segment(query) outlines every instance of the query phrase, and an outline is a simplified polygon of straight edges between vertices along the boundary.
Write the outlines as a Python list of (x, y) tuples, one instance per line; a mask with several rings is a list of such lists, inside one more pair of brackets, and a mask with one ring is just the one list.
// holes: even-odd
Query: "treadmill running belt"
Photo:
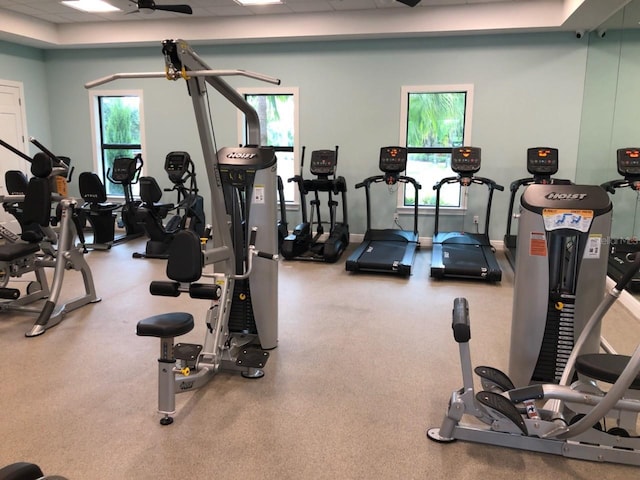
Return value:
[(388, 241), (376, 241), (370, 243), (360, 257), (359, 262), (360, 268), (365, 269), (395, 270), (402, 261), (404, 257), (407, 247), (406, 242)]
[(477, 275), (477, 272), (486, 271), (487, 267), (487, 263), (484, 254), (483, 249), (478, 246), (472, 247), (470, 245), (450, 244), (443, 244), (443, 263), (448, 274), (455, 275)]

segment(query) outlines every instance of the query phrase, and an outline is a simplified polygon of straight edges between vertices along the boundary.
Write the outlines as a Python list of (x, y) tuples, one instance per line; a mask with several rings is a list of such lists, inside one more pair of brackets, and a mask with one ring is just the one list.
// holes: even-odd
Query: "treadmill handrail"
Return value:
[(488, 178), (476, 176), (466, 176), (458, 175), (456, 176), (446, 177), (442, 179), (433, 186), (433, 189), (436, 190), (435, 214), (434, 225), (434, 238), (439, 232), (439, 222), (440, 200), (440, 195), (441, 187), (446, 184), (457, 183), (461, 183), (463, 178), (469, 179), (470, 183), (482, 184), (487, 185), (489, 192), (488, 204), (486, 212), (484, 234), (488, 236), (489, 225), (492, 200), (494, 190), (503, 191), (505, 187)]
[[(378, 175), (369, 177), (355, 185), (355, 189), (365, 187), (367, 214), (367, 231), (371, 230), (370, 194), (369, 193), (370, 185), (373, 183), (379, 183), (384, 181), (384, 175)], [(402, 183), (411, 183), (414, 187), (415, 191), (414, 212), (414, 225), (413, 230), (414, 234), (418, 235), (418, 223), (419, 209), (418, 192), (422, 187), (420, 183), (413, 178), (408, 176), (398, 176), (395, 181)]]
[(624, 178), (620, 179), (611, 180), (601, 184), (600, 186), (610, 193), (614, 194), (616, 193), (615, 189), (624, 188), (631, 186), (631, 182), (628, 179)]
[(535, 182), (535, 180), (532, 176), (528, 178), (523, 178), (516, 180), (512, 181), (510, 185), (510, 190), (513, 194), (514, 193), (522, 186), (529, 185)]

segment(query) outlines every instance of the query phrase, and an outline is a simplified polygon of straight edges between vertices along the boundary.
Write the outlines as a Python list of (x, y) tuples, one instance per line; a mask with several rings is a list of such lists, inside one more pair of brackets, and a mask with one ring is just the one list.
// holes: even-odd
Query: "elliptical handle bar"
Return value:
[(29, 140), (32, 144), (39, 148), (42, 152), (49, 156), (56, 167), (64, 168), (66, 170), (70, 167), (57, 156), (43, 145), (36, 139), (34, 137), (30, 137)]
[(0, 140), (0, 144), (9, 150), (13, 153), (19, 156), (25, 160), (30, 163), (32, 163), (32, 158), (31, 158), (27, 155), (1, 139)]

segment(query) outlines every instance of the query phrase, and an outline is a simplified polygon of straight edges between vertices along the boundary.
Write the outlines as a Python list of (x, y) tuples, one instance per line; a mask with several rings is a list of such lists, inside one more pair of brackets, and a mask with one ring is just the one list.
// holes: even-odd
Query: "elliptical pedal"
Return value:
[(476, 394), (476, 398), (480, 403), (502, 415), (509, 420), (521, 430), (524, 435), (528, 436), (528, 429), (523, 419), (518, 410), (513, 403), (501, 395), (490, 391), (482, 391)]
[(514, 385), (507, 375), (501, 371), (495, 368), (486, 366), (479, 366), (474, 369), (474, 371), (481, 379), (482, 386), (484, 390), (493, 391), (497, 389), (504, 392), (515, 389)]

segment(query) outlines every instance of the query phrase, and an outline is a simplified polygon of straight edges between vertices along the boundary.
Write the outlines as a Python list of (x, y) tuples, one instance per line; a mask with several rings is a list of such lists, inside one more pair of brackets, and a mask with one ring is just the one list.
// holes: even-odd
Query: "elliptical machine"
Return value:
[[(160, 203), (163, 193), (155, 178), (147, 176), (140, 177), (140, 197), (142, 202), (138, 208), (136, 214), (138, 222), (142, 223), (149, 238), (144, 253), (134, 253), (133, 258), (167, 258), (169, 246), (177, 232), (184, 229), (192, 230), (201, 237), (205, 234), (205, 218), (203, 197), (198, 194), (198, 190), (194, 163), (187, 152), (175, 151), (166, 155), (164, 169), (173, 185), (170, 189), (165, 189), (166, 192), (177, 192), (177, 203)], [(174, 212), (165, 225), (164, 220), (170, 212)]]
[[(330, 263), (336, 262), (349, 244), (349, 228), (347, 220), (346, 189), (346, 182), (343, 176), (336, 177), (336, 172), (338, 153), (338, 146), (333, 150), (314, 150), (311, 155), (310, 170), (311, 174), (316, 175), (316, 179), (304, 179), (302, 173), (304, 164), (305, 146), (302, 150), (301, 161), (301, 174), (287, 180), (296, 182), (300, 193), (302, 213), (302, 222), (296, 226), (292, 234), (285, 236), (281, 248), (281, 253), (285, 259), (310, 260), (324, 261)], [(329, 221), (328, 239), (323, 240), (321, 236), (325, 233), (324, 226), (328, 223), (322, 221), (321, 214), (319, 192), (324, 192), (328, 193)], [(336, 217), (336, 212), (339, 202), (333, 199), (340, 194), (342, 209), (342, 218), (339, 222)], [(307, 216), (307, 196), (310, 192), (314, 194), (314, 198), (309, 202), (311, 209), (311, 217)], [(317, 219), (314, 223), (314, 214)]]
[[(618, 172), (623, 178), (609, 181), (602, 184), (601, 187), (611, 194), (615, 194), (617, 189), (625, 188), (629, 188), (640, 195), (640, 148), (622, 148), (617, 150), (617, 168)], [(640, 251), (640, 242), (635, 236), (635, 218), (633, 224), (632, 237), (625, 239), (611, 239), (609, 247), (609, 257), (607, 273), (614, 281), (618, 281), (632, 262), (633, 255)], [(626, 287), (629, 292), (636, 293), (640, 292), (640, 275), (635, 275), (629, 282)]]

